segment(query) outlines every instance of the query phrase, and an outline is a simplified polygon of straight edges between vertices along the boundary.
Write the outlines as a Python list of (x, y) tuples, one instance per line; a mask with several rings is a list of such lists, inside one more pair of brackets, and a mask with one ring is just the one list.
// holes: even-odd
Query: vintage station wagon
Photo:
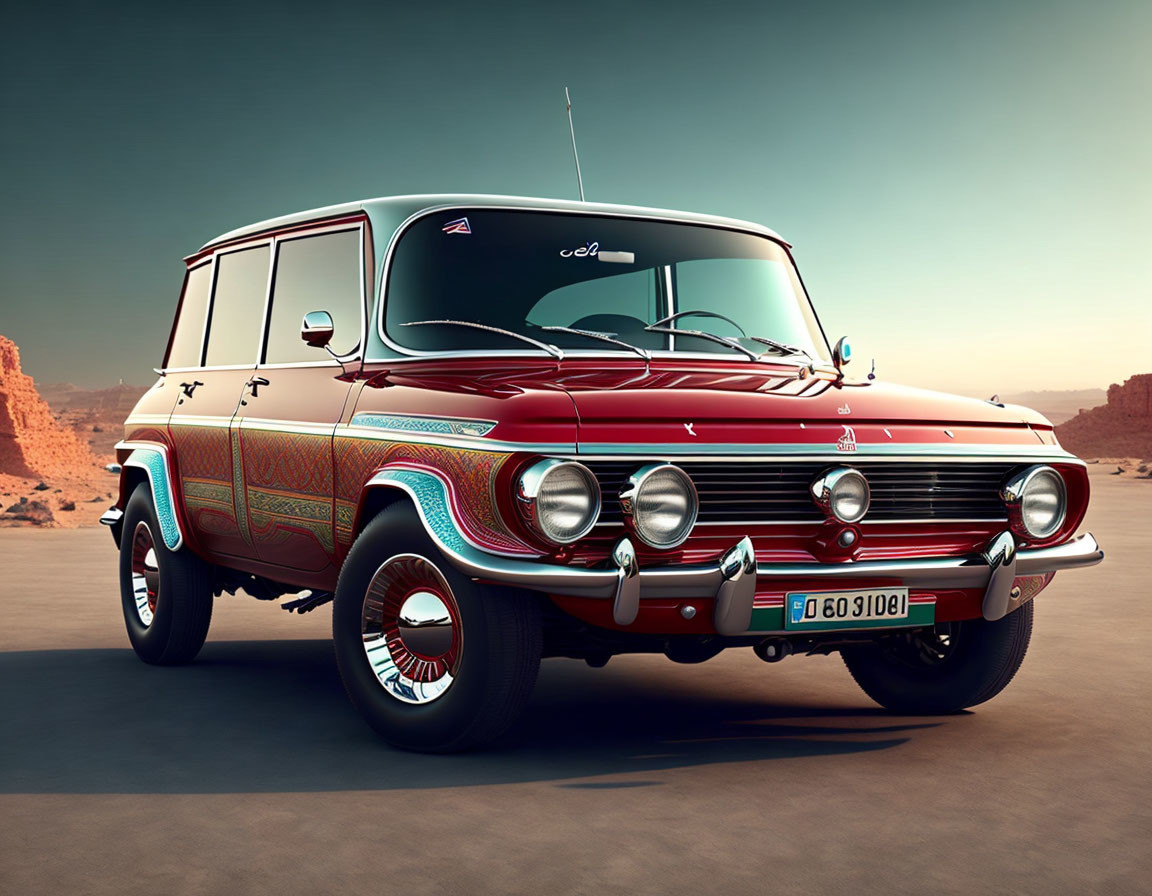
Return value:
[(897, 713), (951, 712), (989, 700), (1010, 682), (1028, 649), (1035, 598), (1058, 570), (1098, 563), (1103, 554), (1090, 534), (1075, 536), (1090, 496), (1085, 465), (1060, 447), (1046, 418), (1023, 408), (900, 387), (846, 374), (848, 343), (829, 345), (783, 239), (758, 225), (702, 215), (588, 203), (487, 196), (408, 196), (365, 201), (287, 216), (226, 233), (191, 255), (160, 377), (126, 421), (119, 499), (104, 517), (119, 545), (122, 601), (130, 641), (144, 662), (189, 662), (205, 642), (215, 596), (242, 591), (302, 612), (331, 600), (336, 658), (348, 694), (365, 719), (392, 744), (447, 752), (491, 741), (510, 725), (530, 697), (542, 657), (572, 657), (600, 667), (615, 654), (652, 651), (686, 664), (706, 661), (727, 647), (751, 647), (763, 660), (838, 651), (867, 695)]

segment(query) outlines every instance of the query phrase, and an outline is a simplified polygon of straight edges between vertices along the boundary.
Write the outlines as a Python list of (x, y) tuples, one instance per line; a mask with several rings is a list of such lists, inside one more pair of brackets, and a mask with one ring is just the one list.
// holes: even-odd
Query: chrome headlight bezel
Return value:
[[(867, 513), (870, 506), (870, 486), (865, 476), (853, 467), (838, 467), (826, 471), (813, 481), (810, 487), (811, 494), (817, 506), (821, 508), (827, 517), (846, 524), (853, 524), (862, 520)], [(863, 498), (858, 513), (842, 513), (837, 505), (837, 488), (841, 490), (857, 482), (863, 489)]]
[[(1009, 525), (1012, 531), (1024, 538), (1040, 542), (1052, 537), (1060, 531), (1067, 517), (1068, 504), (1067, 485), (1061, 473), (1050, 465), (1034, 465), (1012, 475), (1002, 487), (1000, 495), (1008, 511)], [(1041, 487), (1047, 481), (1055, 484), (1056, 511), (1048, 525), (1037, 529), (1031, 528), (1028, 523), (1026, 508), (1029, 492)]]
[[(599, 517), (601, 508), (601, 494), (598, 481), (592, 471), (578, 462), (553, 458), (547, 458), (534, 463), (521, 473), (517, 484), (516, 503), (522, 517), (527, 524), (538, 536), (551, 543), (559, 545), (572, 544), (587, 535), (595, 525)], [(588, 498), (588, 507), (580, 527), (564, 532), (553, 526), (549, 520), (547, 509), (541, 506), (541, 496), (546, 494), (549, 482), (555, 482), (555, 477), (562, 472), (575, 471), (585, 484)]]
[[(679, 467), (669, 463), (653, 463), (641, 467), (630, 476), (619, 496), (620, 506), (626, 525), (643, 542), (651, 547), (664, 550), (677, 547), (686, 541), (695, 526), (699, 511), (699, 497), (691, 477)], [(646, 490), (655, 487), (657, 474), (674, 476), (684, 487), (687, 511), (673, 535), (663, 538), (656, 535), (644, 519), (645, 514), (638, 512), (638, 504), (642, 500)]]

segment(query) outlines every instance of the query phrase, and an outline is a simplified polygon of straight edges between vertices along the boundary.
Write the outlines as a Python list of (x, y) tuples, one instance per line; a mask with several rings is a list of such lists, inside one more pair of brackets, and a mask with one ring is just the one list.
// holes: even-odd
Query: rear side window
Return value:
[(201, 363), (202, 340), (206, 313), (211, 285), (211, 263), (205, 263), (187, 271), (182, 299), (170, 350), (165, 366), (171, 368), (199, 367)]
[(211, 310), (205, 366), (215, 366), (256, 364), (260, 340), (267, 287), (270, 249), (264, 246), (218, 255), (216, 283)]
[(290, 363), (325, 360), (331, 356), (322, 348), (310, 348), (300, 338), (303, 316), (310, 311), (327, 311), (332, 317), (334, 328), (331, 349), (341, 355), (354, 351), (360, 343), (362, 307), (360, 272), (362, 260), (360, 234), (357, 229), (278, 241), (265, 363)]

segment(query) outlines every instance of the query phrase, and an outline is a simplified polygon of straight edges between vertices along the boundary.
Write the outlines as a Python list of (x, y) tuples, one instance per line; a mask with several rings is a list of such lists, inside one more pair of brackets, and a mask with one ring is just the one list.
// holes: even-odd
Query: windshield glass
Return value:
[[(486, 325), (569, 350), (624, 352), (628, 349), (589, 336), (544, 328), (565, 327), (604, 334), (646, 350), (686, 352), (749, 357), (731, 346), (684, 333), (694, 329), (737, 342), (758, 356), (779, 357), (797, 350), (817, 359), (828, 359), (827, 345), (786, 250), (770, 238), (693, 224), (550, 212), (464, 209), (429, 215), (415, 222), (399, 239), (388, 276), (384, 329), (391, 343), (415, 351), (498, 350), (535, 351), (521, 339), (489, 329), (457, 325), (403, 326), (420, 321), (452, 321)], [(645, 328), (655, 324), (677, 331), (673, 334)]]

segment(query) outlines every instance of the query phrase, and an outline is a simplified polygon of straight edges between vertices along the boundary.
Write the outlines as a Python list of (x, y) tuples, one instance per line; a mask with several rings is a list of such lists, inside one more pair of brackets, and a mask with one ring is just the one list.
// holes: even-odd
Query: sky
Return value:
[(25, 370), (41, 382), (148, 383), (164, 349), (183, 274), (182, 258), (222, 231), (284, 213), (366, 197), (418, 192), (478, 192), (574, 198), (576, 185), (562, 91), (569, 86), (588, 199), (707, 212), (766, 223), (788, 240), (828, 336), (850, 336), (858, 366), (874, 363), (881, 379), (970, 394), (1100, 387), (1152, 369), (1152, 9), (1148, 2), (745, 3), (284, 3), (23, 4), (6, 9), (0, 52), (0, 330), (20, 345)]

